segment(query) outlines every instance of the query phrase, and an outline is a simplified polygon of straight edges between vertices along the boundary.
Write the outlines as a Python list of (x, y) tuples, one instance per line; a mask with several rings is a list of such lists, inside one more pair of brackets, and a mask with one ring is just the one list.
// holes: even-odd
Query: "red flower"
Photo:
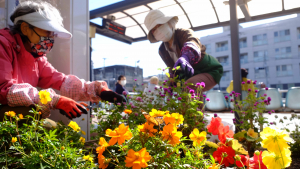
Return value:
[[(262, 151), (260, 151), (260, 155), (258, 157), (254, 152), (254, 156), (248, 161), (250, 162), (249, 169), (268, 169), (267, 168), (263, 163), (262, 160)], [(260, 164), (260, 168), (259, 167), (259, 162)]]
[(240, 161), (236, 161), (237, 168), (238, 167), (245, 167), (249, 165), (249, 156), (239, 155), (241, 159)]
[[(216, 161), (220, 162), (222, 161), (221, 165), (225, 165), (227, 168), (230, 164), (234, 164), (235, 160), (234, 161), (235, 152), (231, 147), (221, 146), (222, 147), (218, 147), (218, 148), (213, 154), (213, 156)], [(223, 161), (222, 159), (223, 157)]]
[(219, 117), (215, 117), (217, 118), (212, 117), (212, 119), (209, 125), (207, 126), (208, 132), (210, 132), (214, 135), (218, 135), (219, 133), (219, 128), (224, 126), (223, 125), (221, 122), (221, 118)]
[(218, 137), (219, 139), (222, 143), (226, 143), (226, 138), (233, 138), (234, 133), (233, 132), (232, 130), (229, 130), (229, 126), (224, 126), (226, 127), (219, 127), (219, 133)]

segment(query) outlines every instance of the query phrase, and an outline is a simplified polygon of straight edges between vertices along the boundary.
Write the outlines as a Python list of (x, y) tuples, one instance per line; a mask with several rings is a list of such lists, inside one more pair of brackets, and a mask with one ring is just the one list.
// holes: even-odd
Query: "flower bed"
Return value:
[[(265, 111), (265, 105), (269, 104), (271, 100), (266, 96), (255, 98), (255, 91), (249, 91), (246, 99), (242, 101), (237, 100), (235, 111), (240, 115), (240, 119), (235, 119), (236, 124), (241, 130), (236, 134), (222, 123), (222, 119), (217, 116), (207, 119), (204, 110), (202, 90), (206, 84), (200, 83), (193, 86), (177, 79), (171, 79), (162, 83), (162, 87), (147, 93), (140, 92), (135, 96), (128, 96), (129, 103), (117, 103), (113, 108), (93, 106), (94, 112), (97, 112), (98, 128), (93, 131), (97, 133), (95, 140), (85, 143), (82, 133), (77, 123), (71, 121), (69, 125), (65, 126), (59, 123), (56, 128), (48, 129), (44, 127), (46, 121), (40, 119), (39, 108), (32, 111), (32, 116), (24, 117), (30, 121), (18, 127), (18, 122), (23, 119), (22, 115), (17, 116), (12, 112), (7, 112), (4, 121), (0, 123), (1, 146), (0, 165), (12, 168), (120, 168), (131, 168), (135, 169), (142, 168), (196, 168), (215, 169), (223, 167), (230, 167), (260, 169), (268, 168), (273, 169), (287, 168), (291, 163), (291, 155), (299, 151), (299, 136), (298, 125), (295, 131), (291, 132), (291, 137), (285, 129), (279, 129), (269, 123), (262, 115)], [(217, 135), (218, 141), (209, 140), (212, 135)], [(298, 120), (298, 116), (294, 114), (290, 120)], [(230, 93), (238, 98), (239, 94), (234, 92)], [(122, 116), (123, 111), (126, 115)]]

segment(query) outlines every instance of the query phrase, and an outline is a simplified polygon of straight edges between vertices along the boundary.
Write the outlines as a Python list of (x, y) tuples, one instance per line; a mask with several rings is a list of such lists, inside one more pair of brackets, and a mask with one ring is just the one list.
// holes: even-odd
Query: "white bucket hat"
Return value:
[(178, 21), (178, 17), (176, 16), (165, 16), (160, 10), (156, 9), (157, 10), (151, 10), (147, 15), (144, 21), (144, 23), (148, 30), (149, 31), (147, 37), (151, 43), (158, 42), (154, 37), (151, 31), (156, 25), (160, 24), (164, 24), (170, 21), (170, 20), (174, 20), (176, 24)]
[(35, 12), (31, 13), (17, 17), (14, 20), (14, 24), (15, 24), (20, 20), (22, 20), (38, 28), (53, 32), (58, 35), (57, 36), (57, 37), (65, 39), (70, 39), (72, 36), (72, 34), (64, 28), (62, 24), (57, 21), (55, 17), (53, 17), (49, 16), (49, 14), (47, 15), (40, 12)]

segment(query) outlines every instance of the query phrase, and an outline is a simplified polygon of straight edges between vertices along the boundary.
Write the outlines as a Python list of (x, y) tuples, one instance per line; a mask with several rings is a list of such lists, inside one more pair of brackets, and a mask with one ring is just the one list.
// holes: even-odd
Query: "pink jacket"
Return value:
[(7, 96), (8, 92), (13, 84), (27, 83), (34, 87), (49, 88), (60, 90), (61, 86), (63, 82), (66, 77), (66, 75), (57, 71), (47, 60), (46, 56), (35, 58), (28, 52), (26, 50), (19, 34), (11, 35), (8, 28), (0, 30), (0, 65), (1, 63), (0, 72), (0, 104), (8, 104)]
[[(17, 106), (28, 106), (34, 104), (40, 104), (42, 108), (43, 117), (48, 117), (50, 109), (54, 109), (60, 97), (50, 88), (60, 90), (61, 95), (71, 98), (77, 101), (96, 101), (92, 99), (98, 98), (100, 101), (100, 98), (96, 95), (95, 90), (97, 88), (101, 90), (105, 86), (107, 89), (107, 85), (104, 81), (101, 86), (96, 86), (94, 82), (88, 82), (73, 75), (66, 75), (56, 70), (47, 60), (46, 56), (35, 58), (28, 52), (26, 50), (19, 34), (12, 35), (9, 30), (6, 28), (0, 30), (0, 104), (7, 104), (12, 107)], [(49, 91), (53, 100), (46, 105), (41, 105), (36, 87), (45, 88)]]

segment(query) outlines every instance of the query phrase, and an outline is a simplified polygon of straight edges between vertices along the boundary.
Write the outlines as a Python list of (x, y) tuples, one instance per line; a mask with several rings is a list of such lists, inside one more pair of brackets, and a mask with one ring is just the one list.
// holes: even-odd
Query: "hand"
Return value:
[(120, 95), (114, 92), (108, 88), (106, 82), (104, 81), (95, 81), (96, 88), (96, 92), (97, 96), (99, 96), (101, 100), (107, 101), (113, 103), (121, 103), (126, 102), (126, 101), (123, 96)]
[[(194, 72), (194, 70), (192, 66), (190, 64), (188, 60), (190, 59), (185, 55), (182, 55), (176, 62), (174, 66), (175, 69), (178, 66), (182, 67), (181, 68), (181, 70), (177, 70), (175, 74), (176, 75), (174, 76), (179, 75), (179, 79), (187, 78), (185, 79), (187, 79), (193, 76)], [(185, 77), (182, 77), (183, 76)]]
[(103, 100), (113, 103), (121, 103), (126, 102), (126, 101), (123, 96), (120, 95), (112, 91), (103, 91), (101, 92), (99, 97)]
[(55, 108), (59, 109), (61, 114), (65, 115), (70, 119), (78, 117), (80, 117), (82, 113), (86, 114), (88, 113), (86, 109), (80, 104), (69, 98), (62, 96), (60, 96), (59, 100)]

